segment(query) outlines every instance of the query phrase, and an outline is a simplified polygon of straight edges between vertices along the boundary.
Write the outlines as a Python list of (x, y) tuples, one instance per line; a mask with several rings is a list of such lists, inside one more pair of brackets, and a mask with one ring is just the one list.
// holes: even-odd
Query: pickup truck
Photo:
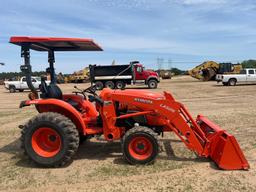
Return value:
[[(10, 93), (12, 93), (16, 92), (17, 89), (19, 92), (23, 92), (25, 90), (29, 90), (26, 80), (26, 77), (22, 77), (19, 81), (4, 81), (4, 85), (6, 89), (8, 89)], [(41, 84), (41, 77), (32, 77), (32, 82), (35, 88), (38, 89), (40, 88)], [(46, 81), (46, 84), (49, 84), (49, 81)]]
[(256, 85), (256, 69), (252, 68), (247, 68), (249, 69), (244, 69), (240, 71), (240, 74), (217, 74), (216, 76), (216, 80), (219, 84), (220, 81), (225, 86), (229, 85), (230, 86), (235, 86), (237, 84), (250, 84), (255, 83)]

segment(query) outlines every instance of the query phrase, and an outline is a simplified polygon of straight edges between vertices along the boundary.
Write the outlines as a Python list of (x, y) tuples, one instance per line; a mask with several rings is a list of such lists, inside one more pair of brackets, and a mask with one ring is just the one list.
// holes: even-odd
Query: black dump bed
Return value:
[(132, 79), (132, 74), (133, 76), (131, 65), (90, 65), (90, 73), (91, 81), (94, 82), (95, 80), (99, 80), (116, 79), (123, 79), (121, 78), (128, 79)]

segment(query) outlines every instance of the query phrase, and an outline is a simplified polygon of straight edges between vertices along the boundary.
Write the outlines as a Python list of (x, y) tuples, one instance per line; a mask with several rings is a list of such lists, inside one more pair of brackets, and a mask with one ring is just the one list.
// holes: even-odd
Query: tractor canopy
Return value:
[(30, 49), (38, 51), (51, 51), (49, 50), (56, 51), (103, 51), (103, 49), (91, 39), (83, 38), (65, 38), (45, 37), (31, 37), (15, 36), (10, 38), (10, 43), (12, 43), (21, 46), (28, 46), (29, 48)]
[(46, 69), (46, 72), (51, 76), (51, 82), (49, 86), (46, 86), (45, 80), (43, 77), (41, 80), (42, 90), (41, 88), (42, 95), (47, 95), (49, 91), (48, 89), (52, 86), (53, 88), (56, 83), (55, 71), (54, 67), (55, 59), (54, 52), (57, 51), (103, 51), (103, 49), (91, 39), (83, 38), (67, 38), (45, 37), (36, 37), (16, 36), (11, 37), (9, 42), (16, 45), (21, 46), (21, 55), (24, 59), (24, 65), (21, 65), (21, 71), (26, 75), (26, 79), (28, 86), (34, 95), (38, 97), (38, 93), (32, 83), (31, 77), (32, 73), (32, 68), (30, 64), (30, 49), (38, 51), (43, 51), (48, 52), (48, 56), (49, 68)]

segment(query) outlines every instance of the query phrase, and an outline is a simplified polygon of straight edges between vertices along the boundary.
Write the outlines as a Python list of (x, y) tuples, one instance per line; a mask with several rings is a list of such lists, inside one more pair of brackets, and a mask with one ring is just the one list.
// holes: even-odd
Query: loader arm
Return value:
[[(112, 99), (121, 103), (127, 103), (128, 99), (130, 106), (136, 106), (144, 111), (139, 113), (148, 113), (152, 115), (159, 115), (165, 118), (165, 131), (173, 131), (184, 143), (189, 149), (196, 152), (201, 156), (208, 156), (204, 154), (205, 145), (209, 142), (208, 141), (204, 133), (192, 118), (188, 112), (185, 108), (181, 103), (175, 101), (169, 93), (165, 93), (165, 97), (168, 99), (162, 100), (150, 100), (150, 101), (146, 98), (140, 98), (133, 96), (130, 98), (122, 96), (114, 93)], [(138, 112), (133, 114), (118, 116), (119, 119), (127, 117), (138, 116)]]
[(132, 107), (135, 107), (141, 111), (132, 114), (119, 116), (120, 119), (133, 116), (144, 115), (148, 118), (156, 118), (161, 119), (161, 123), (164, 127), (163, 131), (173, 131), (189, 149), (195, 152), (202, 157), (210, 157), (220, 168), (229, 170), (240, 169), (248, 169), (249, 165), (242, 152), (234, 136), (230, 135), (205, 117), (200, 114), (195, 121), (185, 107), (180, 103), (176, 101), (170, 93), (164, 92), (164, 94), (142, 92), (129, 90), (122, 91), (118, 90), (112, 92), (103, 90), (103, 100), (107, 100), (111, 99), (114, 102), (122, 103)]

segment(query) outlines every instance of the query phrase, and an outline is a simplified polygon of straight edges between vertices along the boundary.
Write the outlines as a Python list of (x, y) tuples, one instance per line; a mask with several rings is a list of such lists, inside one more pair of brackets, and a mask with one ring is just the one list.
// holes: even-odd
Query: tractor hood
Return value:
[(163, 95), (159, 93), (155, 93), (143, 90), (139, 90), (128, 89), (124, 90), (114, 90), (112, 94), (113, 95), (121, 95), (125, 97), (127, 96), (129, 97), (133, 97), (137, 95), (139, 99), (140, 98), (148, 98), (152, 100), (160, 100), (165, 99), (164, 95)]

